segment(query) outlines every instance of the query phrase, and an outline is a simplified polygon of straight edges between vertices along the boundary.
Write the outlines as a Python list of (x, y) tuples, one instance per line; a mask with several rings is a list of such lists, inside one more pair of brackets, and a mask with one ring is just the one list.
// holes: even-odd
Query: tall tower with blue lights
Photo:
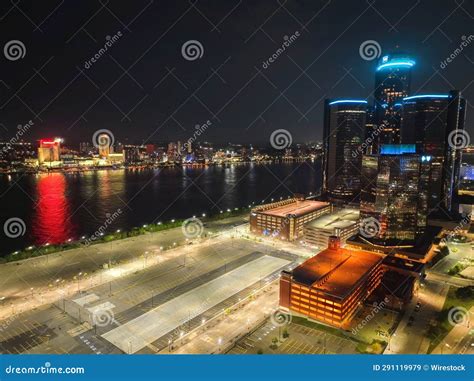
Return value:
[(337, 100), (326, 100), (324, 118), (324, 137), (323, 192), (332, 203), (358, 203), (360, 191), (360, 177), (362, 152), (361, 147), (366, 135), (366, 125), (367, 101), (363, 99), (341, 99)]
[(378, 145), (385, 144), (400, 144), (400, 139), (401, 107), (403, 98), (407, 97), (410, 93), (412, 67), (415, 65), (415, 61), (406, 54), (402, 53), (395, 53), (385, 55), (380, 59), (376, 68), (374, 98), (374, 114), (375, 122), (380, 130)]

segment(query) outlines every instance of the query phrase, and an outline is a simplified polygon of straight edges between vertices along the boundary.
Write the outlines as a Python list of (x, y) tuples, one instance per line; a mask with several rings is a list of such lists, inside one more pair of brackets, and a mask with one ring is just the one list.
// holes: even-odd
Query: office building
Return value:
[[(378, 147), (382, 144), (400, 144), (400, 127), (402, 99), (406, 97), (410, 94), (411, 78), (412, 67), (415, 65), (415, 61), (405, 54), (401, 53), (395, 53), (383, 56), (380, 60), (376, 69), (375, 80), (374, 100), (375, 114), (375, 124), (382, 129), (378, 137)], [(377, 153), (378, 148), (371, 153)]]
[(280, 279), (280, 306), (297, 315), (301, 315), (339, 328), (350, 322), (359, 307), (379, 285), (384, 272), (382, 264), (383, 257), (370, 252), (358, 250), (348, 250), (340, 247), (340, 240), (336, 237), (332, 237), (326, 250), (307, 260), (291, 271), (282, 271)]
[(366, 121), (367, 101), (363, 100), (346, 99), (332, 101), (326, 100), (325, 106), (323, 140), (324, 148), (323, 175), (323, 192), (330, 201), (336, 203), (349, 203), (358, 201), (360, 190), (361, 153), (359, 152), (366, 135)]
[(304, 224), (317, 218), (324, 214), (330, 213), (331, 209), (331, 205), (325, 202), (306, 200), (301, 197), (296, 197), (290, 199), (262, 205), (256, 207), (251, 210), (250, 219), (250, 228), (251, 232), (283, 240), (292, 241), (302, 237)]
[(304, 240), (306, 244), (323, 248), (328, 247), (329, 237), (335, 236), (341, 239), (341, 245), (345, 243), (346, 239), (358, 233), (359, 229), (359, 209), (344, 208), (343, 209), (335, 210), (331, 213), (320, 217), (304, 225)]
[(362, 185), (360, 207), (360, 229), (362, 237), (370, 242), (382, 245), (399, 245), (405, 242), (412, 242), (424, 231), (426, 224), (426, 210), (420, 200), (423, 192), (420, 176), (424, 167), (420, 164), (427, 160), (416, 154), (414, 145), (382, 145), (380, 154), (374, 155), (364, 155), (362, 162)]
[(466, 103), (458, 91), (453, 90), (448, 94), (433, 94), (412, 96), (404, 98), (401, 129), (401, 139), (403, 144), (415, 144), (417, 153), (429, 157), (431, 165), (428, 194), (428, 207), (430, 212), (439, 208), (449, 211), (454, 210), (453, 199), (456, 193), (459, 180), (459, 170), (461, 162), (461, 152), (464, 145), (457, 146), (456, 137), (462, 138), (464, 126), (466, 109)]

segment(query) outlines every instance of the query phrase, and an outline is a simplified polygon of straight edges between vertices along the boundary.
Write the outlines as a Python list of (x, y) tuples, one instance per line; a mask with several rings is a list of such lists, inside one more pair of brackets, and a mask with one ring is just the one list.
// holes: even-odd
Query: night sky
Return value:
[[(342, 97), (372, 98), (376, 60), (363, 60), (359, 54), (359, 47), (364, 41), (373, 40), (379, 43), (384, 55), (398, 46), (417, 60), (412, 79), (412, 93), (444, 93), (453, 88), (461, 89), (468, 102), (466, 127), (470, 132), (474, 101), (474, 41), (443, 70), (440, 65), (460, 44), (463, 37), (473, 34), (474, 1), (431, 0), (373, 1), (360, 0), (228, 1), (159, 1), (145, 0), (123, 1), (4, 1), (0, 4), (0, 32), (2, 49), (10, 40), (20, 40), (26, 48), (25, 57), (12, 61), (0, 55), (0, 138), (9, 139), (15, 134), (18, 125), (33, 121), (34, 125), (25, 138), (30, 141), (43, 137), (62, 136), (69, 145), (91, 140), (95, 131), (104, 127), (113, 132), (116, 141), (132, 143), (159, 142), (189, 138), (196, 125), (211, 120), (212, 124), (201, 139), (216, 142), (265, 143), (276, 128), (289, 129), (296, 143), (322, 139), (323, 106), (325, 98)], [(188, 40), (198, 40), (203, 46), (203, 57), (190, 61), (183, 57), (181, 48)], [(273, 63), (263, 69), (263, 64), (291, 35), (300, 34)], [(107, 39), (122, 34), (96, 62), (85, 68), (86, 63), (103, 47)]]

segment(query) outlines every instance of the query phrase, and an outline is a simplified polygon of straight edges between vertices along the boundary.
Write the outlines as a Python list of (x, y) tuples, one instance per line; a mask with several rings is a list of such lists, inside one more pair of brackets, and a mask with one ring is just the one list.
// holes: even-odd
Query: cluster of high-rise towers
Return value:
[(364, 238), (374, 244), (388, 246), (414, 242), (425, 232), (428, 216), (438, 215), (451, 216), (457, 212), (455, 197), (463, 142), (457, 140), (464, 138), (465, 102), (459, 91), (455, 90), (440, 94), (411, 94), (411, 74), (417, 63), (407, 55), (398, 53), (383, 56), (377, 64), (375, 79), (374, 101), (371, 106), (367, 100), (351, 99), (327, 100), (325, 105), (324, 130), (323, 194), (334, 204), (359, 204), (361, 222), (368, 219), (376, 222), (376, 228)]

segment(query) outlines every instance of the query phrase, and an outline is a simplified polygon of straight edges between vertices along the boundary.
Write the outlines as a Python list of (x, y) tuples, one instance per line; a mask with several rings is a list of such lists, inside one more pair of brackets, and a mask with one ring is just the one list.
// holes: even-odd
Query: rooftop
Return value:
[(266, 210), (259, 210), (258, 212), (269, 215), (281, 217), (285, 217), (289, 214), (300, 216), (304, 215), (322, 208), (329, 206), (330, 204), (326, 202), (315, 201), (311, 200), (297, 200), (297, 201), (287, 204), (270, 209)]
[(324, 230), (329, 232), (333, 232), (335, 228), (345, 228), (353, 225), (358, 222), (359, 218), (359, 210), (355, 209), (351, 209), (341, 209), (331, 214), (322, 216), (306, 224), (306, 227)]
[[(293, 277), (295, 281), (306, 285), (315, 287), (334, 296), (343, 299), (355, 288), (362, 279), (373, 267), (382, 262), (383, 257), (376, 254), (364, 251), (343, 249), (345, 248), (333, 249), (328, 248), (315, 256), (307, 260), (293, 270)], [(314, 284), (326, 277), (326, 281), (319, 285)]]

